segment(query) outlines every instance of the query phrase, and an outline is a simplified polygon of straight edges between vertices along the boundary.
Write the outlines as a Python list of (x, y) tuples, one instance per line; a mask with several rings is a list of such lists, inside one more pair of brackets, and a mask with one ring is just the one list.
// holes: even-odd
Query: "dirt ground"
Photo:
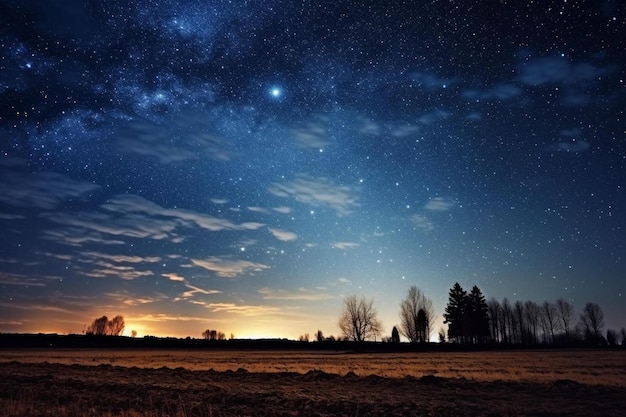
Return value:
[[(304, 373), (292, 372), (251, 372), (243, 368), (232, 370), (190, 370), (185, 368), (120, 366), (108, 364), (70, 364), (12, 360), (0, 362), (0, 415), (11, 417), (49, 416), (66, 417), (99, 416), (118, 417), (273, 416), (590, 416), (626, 416), (626, 386), (620, 383), (590, 384), (568, 379), (545, 378), (546, 369), (539, 380), (486, 380), (428, 375), (397, 377), (385, 377), (376, 375), (360, 376), (350, 371), (345, 374), (328, 373), (320, 370), (310, 370)], [(529, 357), (519, 354), (519, 359)], [(373, 359), (368, 356), (364, 363)]]

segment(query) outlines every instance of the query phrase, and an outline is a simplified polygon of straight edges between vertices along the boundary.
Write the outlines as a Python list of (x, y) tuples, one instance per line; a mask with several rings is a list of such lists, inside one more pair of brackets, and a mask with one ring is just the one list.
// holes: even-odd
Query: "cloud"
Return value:
[(211, 303), (206, 306), (213, 312), (216, 313), (220, 312), (224, 312), (232, 314), (238, 314), (246, 316), (259, 316), (278, 313), (279, 311), (278, 307), (255, 305), (239, 305), (232, 303)]
[(101, 233), (95, 231), (91, 231), (75, 227), (66, 227), (68, 228), (57, 230), (46, 230), (42, 232), (42, 239), (53, 241), (70, 246), (79, 247), (86, 243), (94, 243), (104, 245), (122, 245), (126, 243), (122, 240), (110, 239), (105, 239)]
[(126, 130), (119, 133), (117, 143), (118, 149), (123, 152), (154, 158), (163, 164), (179, 163), (191, 160), (198, 160), (211, 159), (219, 161), (229, 161), (233, 156), (226, 148), (226, 142), (221, 137), (210, 132), (206, 116), (198, 113), (181, 112), (175, 117), (169, 118), (167, 123), (160, 124), (145, 120), (131, 123)]
[(287, 214), (291, 213), (292, 209), (289, 207), (283, 206), (279, 206), (281, 207), (276, 207), (271, 210), (273, 210), (279, 213), (283, 214)]
[(197, 287), (187, 283), (184, 285), (190, 290), (184, 292), (178, 297), (173, 300), (174, 302), (182, 300), (185, 300), (194, 296), (197, 294), (209, 295), (218, 294), (222, 293), (222, 291), (216, 290), (208, 290)]
[(436, 197), (431, 199), (430, 199), (424, 208), (427, 210), (432, 211), (439, 212), (448, 211), (455, 205), (454, 201), (448, 198), (440, 197)]
[(414, 83), (423, 88), (427, 91), (432, 91), (444, 89), (448, 87), (454, 83), (457, 80), (453, 78), (446, 78), (440, 77), (434, 73), (422, 72), (415, 72), (411, 74), (411, 78)]
[(22, 286), (27, 287), (45, 287), (46, 285), (40, 278), (36, 278), (20, 274), (4, 272), (0, 272), (0, 285)]
[(64, 201), (70, 199), (82, 199), (101, 187), (90, 182), (75, 180), (62, 174), (47, 171), (32, 173), (26, 171), (25, 167), (19, 165), (17, 159), (18, 169), (13, 168), (9, 170), (0, 169), (0, 202), (17, 207), (34, 207), (46, 210), (56, 209)]
[(560, 152), (572, 153), (576, 153), (585, 151), (590, 149), (590, 143), (586, 141), (582, 140), (574, 140), (567, 142), (559, 142), (551, 146), (550, 149)]
[(589, 63), (573, 63), (565, 57), (556, 56), (545, 57), (523, 62), (520, 69), (519, 80), (523, 83), (535, 87), (547, 84), (557, 84), (570, 85), (593, 81), (604, 75), (613, 71), (613, 67), (599, 68)]
[(112, 293), (105, 293), (104, 295), (108, 297), (112, 298), (119, 303), (130, 306), (134, 306), (141, 305), (150, 304), (164, 300), (169, 298), (163, 294), (159, 294), (153, 297), (136, 297), (126, 292), (114, 292)]
[(327, 138), (327, 132), (325, 126), (319, 122), (309, 122), (306, 126), (292, 129), (291, 132), (293, 134), (295, 141), (297, 147), (304, 149), (318, 149), (323, 148), (330, 144)]
[[(172, 219), (167, 220), (150, 218), (145, 216), (134, 214), (129, 214), (122, 217), (115, 217), (105, 213), (93, 212), (83, 212), (71, 214), (56, 212), (43, 215), (53, 222), (76, 228), (117, 236), (123, 236), (135, 238), (149, 238), (157, 240), (170, 239), (174, 241), (181, 241), (182, 239), (175, 231), (179, 223)], [(57, 232), (56, 237), (62, 236)], [(54, 235), (48, 234), (49, 237)]]
[(301, 175), (289, 182), (283, 183), (275, 183), (269, 188), (269, 192), (275, 196), (284, 197), (291, 197), (297, 201), (317, 207), (328, 207), (334, 209), (338, 216), (342, 217), (351, 214), (352, 210), (359, 206), (358, 197), (354, 189), (348, 186), (335, 184), (331, 179), (320, 177), (312, 177), (305, 175)]
[(212, 257), (206, 260), (191, 259), (193, 266), (197, 266), (216, 273), (217, 276), (227, 278), (233, 278), (245, 274), (250, 274), (254, 272), (260, 272), (271, 267), (266, 265), (245, 260), (229, 260), (216, 257)]
[(338, 277), (338, 282), (342, 284), (349, 284), (351, 283), (351, 279), (350, 281), (349, 279), (344, 277), (340, 277), (339, 279)]
[(117, 265), (101, 261), (93, 263), (100, 267), (87, 272), (81, 271), (78, 272), (79, 274), (95, 278), (101, 278), (114, 277), (126, 280), (132, 280), (148, 276), (154, 276), (153, 272), (149, 270), (138, 270), (131, 266)]
[(269, 228), (270, 232), (278, 239), (282, 241), (292, 241), (297, 239), (297, 234), (279, 229), (271, 228)]
[(353, 249), (359, 246), (359, 244), (354, 242), (335, 242), (331, 243), (332, 247), (337, 249), (344, 250)]
[(145, 257), (122, 255), (113, 255), (97, 252), (81, 252), (82, 255), (92, 258), (97, 259), (104, 259), (119, 263), (153, 263), (162, 261), (160, 257)]
[(173, 273), (165, 273), (160, 275), (167, 278), (171, 281), (182, 282), (186, 281), (185, 280), (185, 278), (178, 275), (179, 274)]
[(426, 231), (426, 232), (434, 230), (434, 226), (432, 222), (426, 216), (419, 214), (414, 214), (414, 215), (410, 217), (410, 220), (413, 224), (415, 229), (418, 230)]
[(310, 290), (305, 288), (299, 288), (294, 291), (278, 289), (273, 289), (265, 287), (258, 290), (258, 293), (262, 295), (265, 300), (289, 300), (312, 301), (317, 301), (335, 298), (336, 297), (323, 291)]
[(181, 224), (189, 226), (193, 224), (203, 229), (211, 231), (234, 230), (257, 230), (265, 224), (250, 222), (239, 224), (235, 224), (226, 219), (213, 217), (209, 215), (182, 209), (166, 209), (153, 202), (136, 195), (128, 194), (114, 196), (109, 202), (101, 206), (109, 211), (127, 213), (137, 213), (149, 216), (158, 216), (176, 220)]
[(506, 101), (520, 96), (523, 92), (521, 88), (512, 84), (503, 83), (486, 90), (482, 90), (471, 89), (463, 91), (462, 96), (471, 100), (497, 100)]

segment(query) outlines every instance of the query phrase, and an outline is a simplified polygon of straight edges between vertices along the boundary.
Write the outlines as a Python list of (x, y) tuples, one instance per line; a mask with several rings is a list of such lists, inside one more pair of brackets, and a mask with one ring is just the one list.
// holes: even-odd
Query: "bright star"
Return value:
[(270, 91), (270, 95), (274, 98), (280, 98), (282, 95), (282, 89), (278, 87), (272, 87)]

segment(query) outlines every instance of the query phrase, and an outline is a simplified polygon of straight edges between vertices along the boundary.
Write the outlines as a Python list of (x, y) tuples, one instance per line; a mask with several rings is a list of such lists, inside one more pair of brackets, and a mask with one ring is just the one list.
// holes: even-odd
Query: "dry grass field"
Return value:
[(199, 416), (566, 416), (626, 416), (626, 351), (608, 350), (573, 350), (393, 353), (361, 354), (334, 352), (171, 350), (49, 350), (0, 351), (0, 415), (9, 417), (26, 416), (184, 417)]

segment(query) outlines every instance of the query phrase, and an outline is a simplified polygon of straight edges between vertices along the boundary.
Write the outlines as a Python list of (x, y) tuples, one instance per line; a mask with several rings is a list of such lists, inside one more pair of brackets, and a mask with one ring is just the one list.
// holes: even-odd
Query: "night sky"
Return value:
[(625, 3), (621, 1), (238, 1), (0, 1), (0, 332), (80, 333), (95, 317), (124, 315), (127, 334), (198, 337), (207, 328), (242, 337), (296, 337), (320, 329), (327, 335), (340, 333), (337, 324), (345, 295), (372, 296), (388, 335), (399, 322), (399, 303), (413, 284), (433, 300), (439, 330), (450, 287), (457, 281), (467, 290), (476, 284), (488, 298), (541, 302), (565, 298), (579, 311), (586, 301), (602, 306), (608, 327), (626, 327), (626, 144)]

